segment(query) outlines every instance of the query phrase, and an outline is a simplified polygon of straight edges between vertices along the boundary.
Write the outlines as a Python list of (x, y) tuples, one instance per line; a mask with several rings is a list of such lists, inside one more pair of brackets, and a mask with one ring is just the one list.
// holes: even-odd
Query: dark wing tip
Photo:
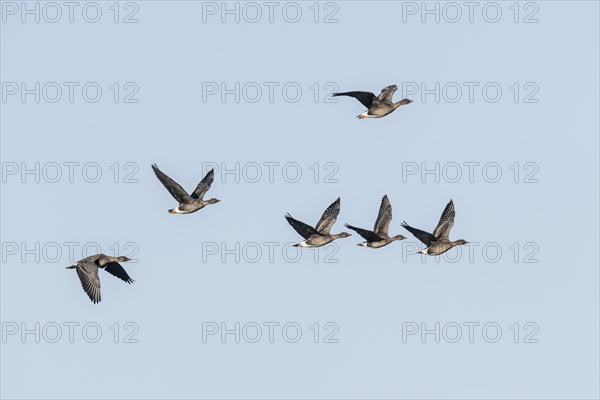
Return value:
[(384, 205), (391, 206), (391, 204), (387, 195), (388, 194), (384, 194), (384, 195), (381, 200), (381, 206), (383, 207)]
[(99, 293), (97, 297), (95, 297), (93, 293), (89, 292), (88, 291), (84, 289), (90, 300), (93, 304), (96, 304), (100, 302), (101, 300), (101, 296)]
[(356, 227), (346, 223), (346, 224), (343, 225), (347, 228), (358, 232), (359, 228)]
[(207, 172), (205, 176), (200, 183), (205, 182), (205, 183), (208, 187), (207, 192), (209, 188), (210, 189), (211, 186), (213, 181), (214, 181), (214, 168)]

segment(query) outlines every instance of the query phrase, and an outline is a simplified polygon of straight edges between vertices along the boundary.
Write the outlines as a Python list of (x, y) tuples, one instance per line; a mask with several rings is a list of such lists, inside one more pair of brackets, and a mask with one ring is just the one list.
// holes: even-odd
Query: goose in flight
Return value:
[(355, 231), (366, 240), (357, 245), (360, 246), (374, 248), (380, 248), (385, 246), (394, 241), (407, 239), (403, 235), (398, 235), (391, 237), (388, 234), (388, 230), (392, 217), (392, 208), (387, 195), (384, 195), (382, 199), (378, 215), (374, 226), (373, 231), (359, 228), (346, 224), (345, 225), (346, 227)]
[(159, 169), (156, 164), (152, 164), (152, 168), (157, 177), (163, 185), (175, 199), (179, 202), (179, 206), (173, 209), (167, 210), (171, 214), (187, 214), (195, 212), (205, 207), (206, 205), (218, 203), (220, 200), (213, 198), (206, 200), (203, 199), (205, 194), (209, 190), (214, 179), (214, 169), (211, 169), (197, 186), (193, 193), (189, 194), (177, 183)]
[(380, 94), (377, 97), (374, 93), (368, 92), (358, 91), (335, 93), (331, 96), (347, 96), (354, 97), (368, 109), (367, 111), (357, 116), (358, 119), (369, 118), (379, 118), (387, 115), (391, 113), (399, 107), (413, 102), (409, 99), (404, 99), (394, 103), (392, 99), (393, 95), (398, 89), (396, 85), (391, 85), (382, 89)]
[(468, 242), (462, 239), (455, 241), (449, 241), (449, 235), (450, 231), (454, 224), (455, 210), (454, 205), (452, 200), (449, 201), (443, 212), (437, 226), (432, 233), (426, 232), (410, 226), (404, 221), (402, 225), (418, 239), (427, 246), (427, 247), (419, 252), (419, 253), (433, 256), (442, 254), (454, 247), (460, 245), (466, 245)]
[(67, 269), (75, 269), (85, 292), (93, 303), (97, 303), (101, 301), (100, 285), (100, 281), (97, 269), (102, 268), (114, 276), (130, 284), (134, 282), (119, 262), (125, 262), (131, 260), (124, 256), (113, 257), (102, 254), (96, 254), (82, 259), (67, 267)]
[(351, 233), (344, 232), (337, 234), (331, 234), (330, 230), (334, 224), (340, 211), (340, 197), (327, 208), (314, 228), (311, 226), (295, 219), (288, 213), (284, 216), (288, 222), (305, 240), (293, 246), (298, 247), (319, 247), (327, 244), (339, 238), (345, 238), (351, 236)]

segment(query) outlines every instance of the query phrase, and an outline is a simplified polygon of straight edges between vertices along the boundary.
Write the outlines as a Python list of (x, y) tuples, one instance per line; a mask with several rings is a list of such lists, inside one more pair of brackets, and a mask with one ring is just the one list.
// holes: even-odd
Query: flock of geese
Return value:
[[(129, 284), (134, 282), (120, 263), (131, 260), (123, 256), (114, 257), (102, 254), (97, 254), (84, 258), (65, 268), (75, 269), (85, 292), (93, 303), (101, 302), (100, 281), (98, 271), (102, 269)], [(159, 169), (157, 165), (153, 163), (152, 168), (157, 178), (178, 203), (177, 207), (167, 211), (171, 214), (189, 214), (219, 202), (216, 198), (203, 200), (214, 180), (214, 169), (210, 170), (199, 183), (190, 195), (179, 184)], [(294, 218), (289, 213), (284, 216), (290, 226), (305, 240), (293, 246), (300, 247), (318, 247), (323, 246), (337, 239), (352, 236), (347, 232), (332, 234), (331, 229), (335, 223), (340, 211), (340, 198), (338, 197), (324, 212), (314, 227)], [(454, 204), (451, 199), (446, 206), (436, 227), (431, 233), (413, 227), (404, 222), (400, 224), (427, 247), (418, 253), (433, 256), (440, 255), (456, 246), (469, 243), (462, 239), (454, 241), (449, 240), (449, 233), (454, 224), (455, 212)], [(388, 115), (403, 105), (410, 104), (412, 100), (404, 99), (394, 103), (392, 99), (397, 89), (396, 84), (384, 88), (377, 97), (374, 93), (359, 91), (336, 93), (332, 96), (347, 96), (354, 97), (368, 109), (357, 117), (358, 119), (369, 118), (378, 118)], [(389, 236), (388, 231), (392, 216), (392, 207), (387, 196), (384, 194), (373, 229), (369, 230), (345, 224), (347, 228), (356, 232), (365, 240), (357, 245), (376, 249), (386, 246), (392, 242), (407, 239), (401, 235)]]
[[(295, 219), (288, 213), (284, 216), (288, 222), (305, 240), (293, 246), (300, 247), (320, 247), (340, 238), (345, 238), (352, 235), (346, 231), (338, 234), (331, 234), (330, 230), (335, 223), (340, 210), (340, 198), (337, 198), (324, 212), (315, 227)], [(449, 241), (449, 233), (454, 224), (455, 210), (453, 201), (451, 200), (446, 206), (435, 229), (431, 233), (412, 227), (404, 221), (401, 225), (428, 247), (418, 253), (427, 255), (434, 256), (442, 254), (456, 246), (469, 243), (462, 239), (454, 241)], [(344, 225), (358, 234), (366, 240), (358, 244), (358, 246), (374, 248), (381, 248), (393, 242), (406, 239), (406, 237), (399, 235), (390, 237), (388, 231), (392, 216), (392, 207), (386, 194), (382, 199), (378, 215), (372, 231), (347, 224)]]

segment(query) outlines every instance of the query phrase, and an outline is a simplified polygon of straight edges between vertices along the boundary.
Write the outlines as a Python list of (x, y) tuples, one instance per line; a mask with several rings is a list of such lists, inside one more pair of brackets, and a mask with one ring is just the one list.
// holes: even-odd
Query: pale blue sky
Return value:
[[(487, 22), (476, 8), (473, 22), (421, 21), (420, 15), (403, 15), (402, 10), (422, 3), (337, 1), (333, 7), (320, 3), (320, 19), (334, 10), (338, 23), (314, 23), (313, 2), (299, 2), (303, 17), (293, 25), (275, 11), (274, 22), (221, 22), (219, 14), (202, 16), (203, 2), (139, 1), (134, 24), (113, 23), (112, 2), (99, 2), (103, 15), (97, 24), (85, 22), (78, 7), (70, 24), (65, 13), (57, 23), (21, 21), (21, 14), (2, 1), (1, 52), (1, 152), (4, 174), (15, 166), (98, 163), (103, 178), (93, 184), (76, 174), (71, 184), (65, 176), (56, 183), (15, 175), (3, 176), (1, 199), (2, 234), (1, 317), (4, 332), (15, 324), (98, 323), (104, 334), (97, 344), (86, 343), (77, 329), (73, 344), (64, 336), (56, 343), (8, 335), (1, 344), (1, 397), (8, 398), (599, 398), (598, 186), (599, 178), (599, 9), (597, 1), (542, 1), (520, 6), (519, 23), (514, 22), (513, 2), (498, 2), (503, 13), (498, 23)], [(301, 240), (282, 216), (287, 212), (311, 225), (334, 199), (341, 196), (341, 213), (332, 232), (342, 232), (344, 222), (370, 229), (384, 193), (388, 194), (395, 214), (389, 232), (410, 237), (379, 250), (355, 247), (362, 239), (355, 234), (320, 253), (316, 263), (310, 249), (294, 264), (279, 251), (284, 244)], [(37, 263), (30, 254), (23, 263), (21, 243), (31, 246), (50, 247), (52, 243), (99, 243), (107, 254), (112, 243), (135, 242), (137, 263), (124, 264), (135, 283), (129, 286), (100, 270), (103, 302), (94, 306), (83, 292), (66, 253), (53, 262), (47, 254)], [(254, 183), (218, 173), (208, 196), (223, 201), (186, 217), (167, 214), (176, 204), (149, 169), (153, 161), (190, 192), (205, 173), (207, 164), (298, 163), (304, 175), (296, 184), (277, 176)], [(380, 120), (355, 120), (365, 108), (350, 97), (331, 104), (322, 101), (329, 81), (341, 90), (378, 90), (391, 84), (478, 83), (473, 103), (464, 96), (455, 103), (412, 94), (413, 103)], [(451, 238), (480, 243), (472, 261), (453, 250), (438, 262), (413, 254), (422, 246), (399, 225), (404, 220), (419, 228), (432, 230), (450, 197), (458, 210)], [(202, 342), (202, 322), (299, 324), (304, 334), (298, 343), (262, 338), (258, 343), (221, 341), (215, 335)], [(457, 343), (401, 337), (405, 323), (497, 323), (504, 332), (498, 343), (487, 343), (478, 330), (473, 344), (465, 336)], [(454, 183), (409, 177), (403, 183), (402, 170), (413, 164), (433, 164), (498, 163), (503, 175), (499, 183), (489, 183), (480, 175)], [(273, 103), (264, 97), (255, 103), (202, 95), (207, 82), (234, 84), (277, 82)], [(55, 103), (8, 95), (12, 83), (79, 82), (73, 104), (65, 96)], [(211, 242), (233, 248), (236, 242), (243, 248), (258, 243), (264, 253), (256, 263), (205, 254)], [(536, 163), (538, 183), (513, 182), (512, 164)], [(314, 343), (310, 327), (319, 322), (322, 342), (325, 322), (337, 323), (336, 343)], [(313, 182), (314, 163), (335, 165), (337, 183)], [(84, 101), (80, 88), (88, 82), (97, 82), (104, 92), (97, 104)], [(113, 102), (113, 82), (120, 83), (120, 97), (136, 83), (138, 103)], [(479, 89), (491, 81), (500, 86), (503, 96), (495, 103), (484, 100)], [(280, 90), (287, 82), (299, 85), (303, 94), (295, 104), (284, 99)], [(124, 174), (132, 170), (139, 183), (113, 183), (114, 162)], [(480, 246), (491, 243), (503, 250), (499, 262), (484, 259)], [(522, 343), (526, 322), (538, 324), (537, 343)], [(124, 323), (136, 323), (138, 343), (123, 343)], [(523, 263), (529, 242), (535, 243), (537, 263)], [(279, 242), (273, 262), (268, 259), (264, 242)], [(110, 327), (118, 321), (122, 335), (115, 344)], [(119, 20), (136, 8), (120, 2)], [(522, 101), (533, 86), (539, 89), (532, 104)], [(514, 343), (511, 325), (520, 323), (520, 343)], [(314, 103), (313, 83), (321, 85), (320, 102)], [(516, 241), (521, 249), (516, 263), (511, 248)], [(519, 102), (513, 100), (515, 81), (520, 84)], [(7, 250), (12, 242), (20, 245), (16, 256)], [(533, 11), (538, 23), (521, 22)], [(328, 251), (334, 252), (333, 263), (323, 262)]]

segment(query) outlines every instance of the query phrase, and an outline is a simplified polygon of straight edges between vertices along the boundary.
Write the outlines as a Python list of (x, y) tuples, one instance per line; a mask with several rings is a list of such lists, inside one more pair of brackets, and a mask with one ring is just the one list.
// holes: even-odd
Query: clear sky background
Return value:
[[(98, 2), (103, 14), (97, 24), (84, 21), (81, 2), (70, 24), (66, 6), (59, 22), (21, 20), (21, 3), (2, 2), (1, 59), (2, 257), (0, 307), (3, 328), (0, 393), (4, 399), (57, 398), (599, 398), (599, 213), (599, 7), (596, 1), (518, 3), (518, 23), (513, 2), (498, 2), (502, 15), (496, 24), (483, 19), (481, 1), (470, 23), (466, 5), (458, 22), (447, 22), (456, 15), (441, 3), (439, 24), (431, 14), (421, 22), (421, 3), (346, 1), (319, 4), (319, 23), (314, 23), (314, 2), (299, 2), (303, 14), (297, 23), (287, 22), (280, 12), (287, 3), (279, 3), (269, 24), (267, 6), (259, 2), (263, 18), (254, 24), (251, 8), (235, 23), (234, 16), (202, 15), (222, 3), (142, 1), (119, 5), (118, 23), (114, 22), (113, 2)], [(394, 210), (390, 233), (409, 237), (379, 250), (359, 248), (357, 233), (321, 250), (315, 262), (313, 250), (302, 251), (299, 262), (289, 262), (296, 250), (283, 246), (301, 239), (282, 217), (286, 212), (313, 225), (331, 202), (341, 195), (341, 212), (332, 232), (344, 231), (343, 222), (371, 229), (383, 194), (388, 194)], [(134, 254), (135, 261), (123, 265), (136, 282), (129, 286), (101, 270), (102, 302), (94, 306), (84, 294), (71, 264), (66, 242), (76, 242), (75, 259), (82, 258), (82, 245), (95, 241), (109, 255), (117, 242), (120, 254)], [(325, 103), (330, 89), (375, 91), (397, 83), (396, 101), (410, 82), (448, 88), (437, 103), (433, 95), (409, 94), (414, 101), (382, 119), (355, 120), (364, 107), (351, 97)], [(191, 215), (169, 215), (166, 210), (177, 205), (151, 172), (153, 162), (191, 192), (212, 162), (231, 169), (237, 163), (249, 173), (238, 180), (219, 169), (208, 195), (223, 201)], [(479, 244), (453, 250), (437, 260), (414, 254), (423, 246), (399, 225), (404, 220), (424, 230), (433, 230), (446, 203), (453, 198), (457, 213), (451, 237)], [(205, 323), (263, 327), (261, 340), (252, 344), (253, 328), (236, 343), (234, 335), (202, 337)], [(232, 87), (254, 82), (263, 88), (262, 98), (209, 95), (202, 90), (213, 82)], [(11, 85), (57, 82), (65, 90), (56, 104), (44, 99), (54, 97), (51, 84), (38, 103), (28, 94), (24, 103)], [(437, 161), (448, 176), (402, 176), (412, 166), (432, 168)], [(96, 81), (103, 91), (98, 103), (89, 103), (81, 96), (81, 87)], [(287, 343), (280, 330), (286, 323), (299, 324), (303, 334), (297, 343)], [(97, 183), (86, 182), (80, 171), (85, 163), (97, 163), (103, 175)], [(403, 330), (423, 324), (430, 330), (440, 323), (439, 344), (433, 334), (403, 336)], [(97, 343), (87, 342), (80, 329), (90, 322), (103, 329)], [(503, 91), (496, 103), (483, 98), (481, 88), (492, 81)], [(496, 174), (482, 175), (481, 166), (496, 162), (503, 174), (497, 183), (487, 182)], [(280, 89), (287, 84), (303, 89), (297, 102), (285, 100)], [(283, 178), (280, 166), (298, 164), (303, 175), (295, 184), (293, 169)], [(21, 166), (32, 168), (38, 162), (47, 175), (21, 175)], [(495, 344), (493, 327), (485, 338), (481, 329), (488, 322), (503, 329)], [(271, 183), (263, 163), (280, 162)], [(260, 180), (251, 183), (253, 163), (263, 165)], [(33, 333), (21, 338), (21, 328), (34, 329), (40, 323), (39, 344)], [(80, 162), (70, 183), (64, 163)], [(465, 163), (481, 163), (470, 183)], [(123, 103), (123, 96), (137, 86), (136, 103)], [(456, 164), (462, 166), (462, 178), (453, 183), (450, 173)], [(64, 82), (78, 82), (72, 104)], [(62, 165), (62, 177), (52, 184), (54, 163)], [(267, 322), (280, 323), (270, 344)], [(324, 343), (324, 337), (337, 326), (336, 343)], [(136, 343), (126, 343), (125, 335), (137, 326)], [(271, 103), (264, 82), (277, 82)], [(465, 323), (478, 323), (471, 344)], [(71, 344), (65, 323), (78, 323)], [(474, 99), (469, 102), (466, 82), (475, 82)], [(137, 23), (122, 24), (123, 17), (134, 11)], [(462, 327), (462, 336), (453, 344), (454, 324)], [(238, 244), (240, 260), (224, 253)], [(456, 84), (464, 89), (461, 98), (452, 103)], [(271, 260), (265, 242), (278, 243)], [(319, 323), (319, 343), (314, 343), (313, 323)], [(117, 104), (113, 99), (115, 81), (121, 90)], [(23, 248), (34, 249), (39, 242), (40, 252), (27, 255)], [(336, 182), (325, 182), (325, 174), (333, 171)], [(119, 162), (120, 175), (114, 183), (114, 164)], [(53, 343), (56, 323), (63, 334)], [(337, 22), (322, 23), (332, 11)], [(114, 341), (114, 323), (119, 323), (119, 338)], [(137, 183), (123, 182), (130, 171)], [(322, 90), (314, 101), (315, 81)], [(321, 172), (314, 183), (314, 163)]]

